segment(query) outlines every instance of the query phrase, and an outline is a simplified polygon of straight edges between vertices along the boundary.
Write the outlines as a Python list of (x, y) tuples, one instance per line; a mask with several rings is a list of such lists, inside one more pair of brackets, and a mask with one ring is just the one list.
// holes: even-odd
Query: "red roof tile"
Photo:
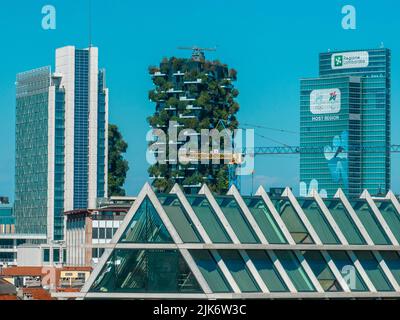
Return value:
[(5, 268), (1, 269), (0, 275), (3, 276), (13, 277), (14, 276), (42, 276), (42, 267), (7, 267), (9, 268)]
[(24, 288), (22, 289), (24, 294), (29, 294), (32, 298), (34, 300), (54, 300), (54, 298), (52, 298), (50, 293), (44, 289), (40, 288)]
[(11, 300), (18, 300), (17, 296), (15, 295), (0, 295), (0, 301)]

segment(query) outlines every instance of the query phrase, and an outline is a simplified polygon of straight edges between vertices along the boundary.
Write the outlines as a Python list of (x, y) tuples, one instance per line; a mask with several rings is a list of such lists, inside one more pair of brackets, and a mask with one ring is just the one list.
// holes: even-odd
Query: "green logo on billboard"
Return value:
[(336, 67), (340, 67), (343, 66), (343, 57), (342, 55), (338, 55), (337, 57), (336, 55), (334, 62)]
[(337, 97), (337, 94), (335, 90), (334, 92), (332, 92), (330, 93), (329, 102), (335, 102)]

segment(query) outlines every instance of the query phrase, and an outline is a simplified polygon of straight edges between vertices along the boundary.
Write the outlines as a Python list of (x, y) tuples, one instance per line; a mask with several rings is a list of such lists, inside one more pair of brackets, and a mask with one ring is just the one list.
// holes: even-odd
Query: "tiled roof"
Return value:
[(42, 276), (42, 267), (9, 267), (7, 268), (2, 268), (0, 272), (0, 275), (3, 276), (13, 277), (14, 276)]
[[(4, 268), (0, 269), (0, 276), (16, 277), (17, 276), (31, 276), (38, 277), (43, 275), (43, 267), (7, 267), (9, 268)], [(62, 271), (92, 271), (92, 267), (86, 267), (88, 266), (79, 267), (68, 266), (60, 268), (55, 268), (58, 274)]]
[(15, 295), (1, 295), (0, 293), (0, 301), (11, 301), (18, 300), (17, 296)]
[(30, 299), (35, 300), (54, 300), (49, 292), (42, 288), (23, 288), (22, 290), (24, 295), (29, 297)]

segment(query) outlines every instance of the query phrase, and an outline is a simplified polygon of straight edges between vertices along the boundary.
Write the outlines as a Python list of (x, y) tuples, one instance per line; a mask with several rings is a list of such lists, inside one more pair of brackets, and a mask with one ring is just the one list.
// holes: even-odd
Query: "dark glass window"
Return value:
[(183, 258), (177, 250), (136, 250), (116, 249), (112, 254), (90, 290), (93, 292), (115, 292), (148, 293), (201, 293), (202, 291), (194, 276)]
[(50, 249), (43, 249), (43, 262), (50, 262)]
[(197, 265), (202, 273), (210, 288), (213, 292), (218, 293), (231, 292), (232, 290), (229, 285), (223, 274), (219, 268), (217, 263), (212, 255), (209, 251), (205, 250), (193, 250), (189, 253), (191, 253)]
[(112, 239), (112, 235), (113, 237), (112, 232), (112, 228), (106, 228), (106, 239)]
[(119, 242), (126, 243), (149, 243), (153, 242), (160, 243), (172, 243), (173, 241), (170, 235), (157, 212), (151, 202), (147, 197), (141, 205), (133, 217), (132, 220), (122, 236)]
[(93, 228), (92, 233), (92, 238), (94, 239), (98, 239), (99, 237), (99, 229), (97, 228)]
[(56, 262), (60, 262), (60, 249), (53, 249), (53, 261)]
[(99, 238), (101, 239), (105, 239), (105, 228), (99, 228)]

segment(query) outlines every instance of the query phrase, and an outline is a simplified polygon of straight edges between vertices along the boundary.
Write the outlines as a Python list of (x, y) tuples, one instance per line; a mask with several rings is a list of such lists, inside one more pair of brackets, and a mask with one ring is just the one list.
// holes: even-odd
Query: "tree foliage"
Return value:
[[(219, 126), (221, 119), (226, 128), (232, 130), (237, 129), (239, 125), (235, 114), (239, 111), (239, 105), (235, 100), (239, 94), (232, 82), (236, 80), (237, 71), (218, 61), (197, 61), (172, 57), (163, 59), (159, 67), (149, 67), (149, 71), (152, 77), (155, 88), (149, 91), (149, 99), (156, 104), (156, 112), (148, 118), (149, 124), (154, 128), (167, 129), (169, 121), (177, 121), (180, 127), (179, 131), (186, 127), (199, 132), (203, 129), (224, 129)], [(193, 166), (180, 164), (175, 166), (155, 164), (148, 169), (149, 175), (154, 179), (153, 186), (158, 192), (168, 192), (176, 181), (184, 186), (193, 186), (207, 183), (215, 193), (225, 193), (229, 188), (228, 169), (226, 165), (198, 165), (194, 171)], [(162, 74), (155, 74), (158, 70)]]
[(124, 159), (123, 155), (125, 154), (128, 148), (128, 144), (124, 141), (121, 133), (116, 125), (110, 124), (108, 128), (108, 196), (125, 196), (126, 194), (123, 188), (126, 178), (129, 167), (128, 161)]

